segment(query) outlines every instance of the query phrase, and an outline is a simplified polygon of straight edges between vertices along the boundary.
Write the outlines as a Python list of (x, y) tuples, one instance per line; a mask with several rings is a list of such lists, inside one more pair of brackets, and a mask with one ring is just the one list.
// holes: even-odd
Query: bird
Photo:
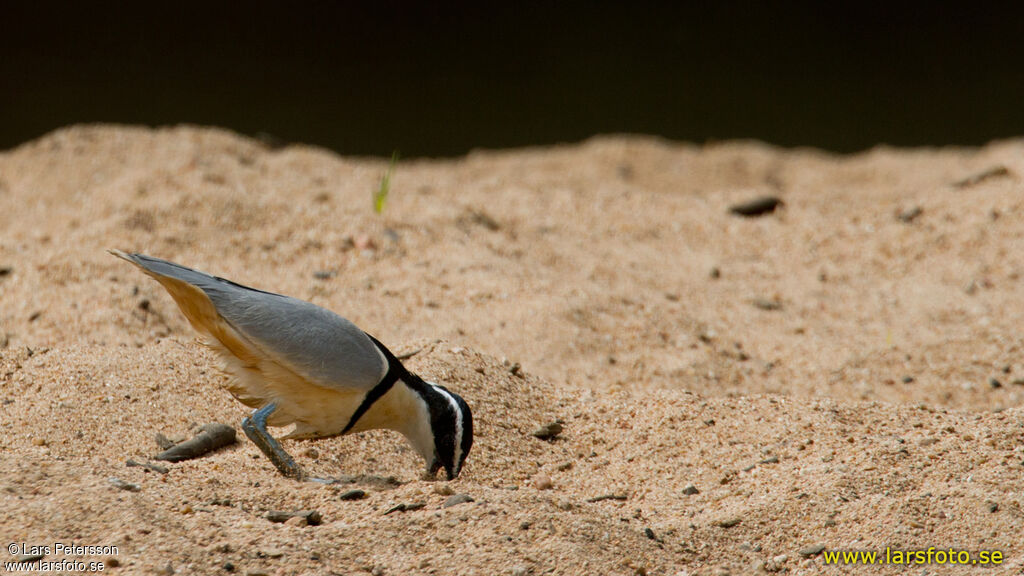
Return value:
[(284, 476), (301, 480), (327, 480), (309, 477), (266, 428), (296, 425), (283, 439), (326, 438), (374, 429), (388, 429), (402, 433), (426, 464), (425, 477), (434, 478), (442, 467), (449, 481), (458, 477), (473, 444), (473, 421), (470, 407), (460, 396), (407, 370), (399, 359), (378, 340), (335, 312), (302, 300), (249, 287), (159, 258), (112, 249), (108, 252), (131, 263), (156, 280), (165, 288), (204, 343), (216, 352), (230, 378), (226, 388), (238, 401), (255, 410), (240, 423), (244, 432)]

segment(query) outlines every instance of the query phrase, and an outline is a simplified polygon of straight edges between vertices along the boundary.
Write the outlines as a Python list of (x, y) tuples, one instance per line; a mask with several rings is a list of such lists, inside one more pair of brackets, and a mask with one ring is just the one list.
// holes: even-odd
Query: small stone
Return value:
[(653, 530), (649, 527), (645, 527), (644, 529), (644, 533), (647, 538), (652, 540), (656, 540), (658, 539), (656, 535)]
[(562, 433), (563, 427), (561, 423), (556, 421), (547, 424), (533, 431), (532, 435), (537, 438), (545, 440), (552, 440)]
[(222, 565), (222, 568), (227, 572), (234, 572), (236, 567), (235, 566), (232, 562), (228, 561)]
[(536, 489), (541, 490), (548, 490), (553, 488), (553, 484), (552, 480), (548, 475), (544, 474), (537, 474), (533, 479), (533, 483)]
[(907, 375), (902, 378), (902, 382), (908, 384), (914, 382), (914, 377), (909, 375)]
[(729, 211), (734, 214), (746, 217), (755, 217), (774, 212), (777, 207), (784, 205), (782, 200), (773, 196), (762, 196), (730, 207)]
[(315, 460), (319, 459), (319, 451), (313, 447), (309, 447), (304, 451), (304, 455), (310, 458)]
[(354, 248), (361, 251), (371, 251), (376, 249), (376, 245), (372, 238), (369, 235), (363, 234), (354, 238), (353, 243)]
[(511, 570), (511, 576), (528, 576), (532, 571), (530, 567), (525, 565), (515, 565)]
[(168, 468), (160, 465), (147, 462), (138, 462), (132, 459), (128, 459), (126, 462), (126, 466), (131, 467), (141, 467), (148, 471), (156, 472), (162, 474), (166, 474), (169, 472)]
[(914, 221), (924, 213), (923, 209), (919, 206), (914, 206), (903, 210), (897, 214), (897, 218), (902, 222), (908, 224)]
[(445, 500), (442, 506), (443, 508), (447, 508), (466, 503), (469, 503), (475, 501), (472, 497), (466, 494), (454, 494)]
[(997, 389), (1002, 387), (1002, 383), (997, 379), (993, 377), (989, 379), (989, 383), (992, 388)]
[(454, 494), (454, 490), (447, 484), (435, 484), (434, 489), (435, 494), (443, 496), (450, 496)]
[(104, 567), (117, 567), (121, 566), (120, 561), (117, 557), (107, 557), (104, 561)]
[(316, 510), (282, 511), (272, 511), (266, 513), (265, 518), (270, 521), (276, 523), (286, 523), (295, 518), (300, 518), (305, 521), (306, 525), (312, 525), (314, 526), (322, 524), (322, 515)]
[(917, 442), (921, 447), (933, 445), (938, 443), (938, 439), (934, 437), (926, 437)]
[(6, 266), (0, 266), (0, 277), (4, 277), (10, 275), (13, 271), (13, 267), (4, 265)]
[(688, 484), (682, 489), (682, 494), (687, 495), (695, 495), (701, 492), (692, 484)]
[(329, 280), (335, 276), (336, 272), (332, 270), (318, 270), (313, 272), (313, 276), (315, 279), (324, 281)]
[(988, 502), (987, 504), (987, 508), (989, 512), (990, 513), (994, 513), (998, 511), (999, 509), (999, 504), (995, 502)]
[(293, 516), (287, 520), (283, 523), (289, 526), (298, 527), (305, 527), (309, 525), (308, 521), (305, 517), (299, 516)]
[(1002, 165), (997, 165), (988, 169), (964, 178), (953, 183), (954, 188), (962, 188), (971, 187), (991, 178), (1005, 177), (1011, 174), (1008, 168)]
[(754, 298), (751, 303), (757, 308), (767, 311), (777, 311), (782, 309), (782, 303), (776, 299), (760, 298)]
[(371, 575), (374, 576), (384, 576), (385, 572), (385, 571), (384, 567), (380, 566), (375, 566), (371, 571)]
[(779, 462), (780, 461), (778, 456), (777, 455), (773, 455), (760, 461), (760, 464), (774, 464)]
[(742, 519), (738, 517), (733, 517), (714, 522), (714, 525), (724, 528), (730, 528), (739, 525), (742, 521)]
[(262, 557), (275, 559), (280, 558), (284, 556), (284, 552), (282, 550), (275, 548), (266, 548), (258, 551), (257, 555)]
[(610, 500), (623, 501), (628, 500), (628, 494), (624, 493), (610, 493), (612, 494), (607, 494), (589, 498), (587, 500), (588, 503), (594, 503), (601, 502), (606, 500)]
[(245, 576), (269, 576), (269, 574), (266, 570), (262, 569), (251, 569), (246, 571)]
[(712, 279), (719, 279), (721, 276), (721, 272), (719, 268), (717, 267), (713, 267), (710, 271), (708, 276)]
[(32, 444), (36, 446), (42, 447), (47, 445), (47, 442), (45, 438), (38, 437), (34, 437), (32, 440)]
[(353, 489), (341, 493), (338, 498), (343, 501), (351, 501), (360, 500), (366, 497), (366, 492), (360, 489)]
[(175, 572), (173, 566), (169, 563), (162, 567), (157, 570), (157, 574), (160, 576), (172, 576)]
[(401, 512), (414, 511), (419, 510), (425, 507), (425, 503), (420, 502), (408, 503), (400, 503), (390, 508), (384, 512), (384, 515), (388, 515), (397, 512)]
[(808, 558), (816, 556), (826, 549), (825, 545), (821, 544), (816, 544), (802, 548), (799, 552), (800, 555)]
[(127, 482), (116, 477), (111, 477), (107, 479), (109, 483), (116, 488), (123, 490), (134, 492), (138, 492), (141, 490), (141, 486), (139, 484), (131, 483)]

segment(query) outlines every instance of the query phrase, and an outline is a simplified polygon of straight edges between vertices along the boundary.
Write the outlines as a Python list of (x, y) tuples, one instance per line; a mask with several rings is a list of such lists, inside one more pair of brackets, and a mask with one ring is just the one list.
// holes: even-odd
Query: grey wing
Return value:
[(387, 359), (367, 334), (348, 320), (330, 311), (305, 301), (248, 287), (167, 261), (139, 254), (131, 254), (132, 261), (153, 273), (177, 279), (198, 287), (207, 295), (219, 314), (241, 334), (265, 354), (311, 382), (326, 388), (369, 391), (384, 377), (388, 370)]

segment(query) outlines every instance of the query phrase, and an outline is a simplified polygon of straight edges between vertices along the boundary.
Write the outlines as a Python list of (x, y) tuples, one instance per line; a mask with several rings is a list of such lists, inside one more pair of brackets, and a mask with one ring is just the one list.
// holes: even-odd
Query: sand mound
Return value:
[[(184, 127), (158, 130), (102, 126), (67, 128), (0, 156), (0, 527), (11, 542), (51, 546), (55, 541), (117, 546), (119, 552), (91, 558), (125, 574), (182, 573), (319, 574), (657, 574), (828, 570), (822, 550), (946, 548), (1003, 551), (1002, 573), (1022, 569), (1024, 378), (1020, 350), (1024, 143), (1011, 141), (976, 150), (876, 150), (847, 158), (736, 142), (700, 148), (621, 136), (550, 149), (476, 153), (456, 161), (413, 161), (399, 165), (383, 216), (372, 213), (371, 194), (387, 164), (296, 146), (274, 151), (223, 131)], [(474, 408), (478, 437), (463, 475), (453, 483), (421, 481), (421, 462), (397, 435), (383, 432), (285, 445), (304, 467), (320, 475), (345, 476), (345, 483), (328, 486), (284, 480), (248, 440), (201, 459), (170, 465), (166, 474), (124, 465), (156, 454), (155, 433), (186, 436), (206, 421), (236, 424), (246, 412), (225, 392), (215, 363), (158, 285), (103, 251), (108, 246), (151, 253), (254, 286), (301, 297), (340, 312), (400, 352), (418, 350), (408, 367), (461, 393)], [(773, 215), (748, 220), (729, 214), (729, 205), (762, 194), (779, 195), (786, 205)], [(272, 523), (267, 511), (317, 509), (324, 521), (318, 526)], [(557, 419), (565, 431), (552, 442), (534, 438), (531, 431)], [(451, 491), (474, 501), (445, 507)], [(352, 488), (366, 491), (364, 500), (340, 500)], [(115, 487), (111, 478), (138, 485), (137, 491)]]

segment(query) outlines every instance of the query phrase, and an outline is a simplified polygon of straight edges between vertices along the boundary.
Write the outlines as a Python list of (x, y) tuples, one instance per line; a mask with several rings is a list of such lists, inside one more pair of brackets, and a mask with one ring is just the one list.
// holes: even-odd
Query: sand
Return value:
[[(906, 566), (859, 568), (826, 565), (826, 553), (841, 550), (927, 550), (1001, 551), (1005, 560), (983, 573), (1019, 573), (1024, 567), (1024, 366), (1020, 328), (1024, 323), (1024, 141), (997, 142), (983, 148), (875, 149), (848, 157), (739, 141), (693, 146), (633, 136), (610, 136), (558, 147), (473, 153), (461, 159), (401, 161), (382, 215), (373, 211), (372, 193), (388, 165), (384, 159), (348, 158), (305, 145), (275, 149), (216, 128), (75, 126), (0, 154), (0, 529), (4, 546), (51, 548), (43, 560), (96, 561), (115, 574), (585, 574), (906, 573)], [(157, 454), (156, 433), (186, 438), (207, 421), (237, 425), (246, 412), (225, 390), (218, 366), (159, 285), (106, 252), (107, 247), (144, 252), (334, 309), (401, 353), (418, 350), (408, 367), (461, 393), (474, 409), (478, 438), (461, 477), (452, 482), (422, 480), (422, 462), (397, 434), (384, 432), (284, 444), (307, 470), (349, 480), (327, 486), (284, 479), (247, 439), (200, 459), (169, 465), (167, 474), (125, 465)], [(762, 195), (779, 196), (786, 204), (774, 213), (752, 219), (729, 214), (730, 205)], [(269, 522), (267, 511), (316, 509), (324, 520), (317, 526)], [(973, 573), (979, 566), (914, 565), (915, 573)], [(538, 440), (530, 432), (557, 419), (565, 429), (554, 441)], [(117, 549), (68, 556), (52, 548), (71, 543)], [(468, 494), (474, 501), (443, 507), (450, 494)], [(352, 488), (367, 492), (362, 500), (340, 500)], [(386, 513), (400, 503), (423, 508)], [(118, 488), (112, 477), (139, 489)]]

